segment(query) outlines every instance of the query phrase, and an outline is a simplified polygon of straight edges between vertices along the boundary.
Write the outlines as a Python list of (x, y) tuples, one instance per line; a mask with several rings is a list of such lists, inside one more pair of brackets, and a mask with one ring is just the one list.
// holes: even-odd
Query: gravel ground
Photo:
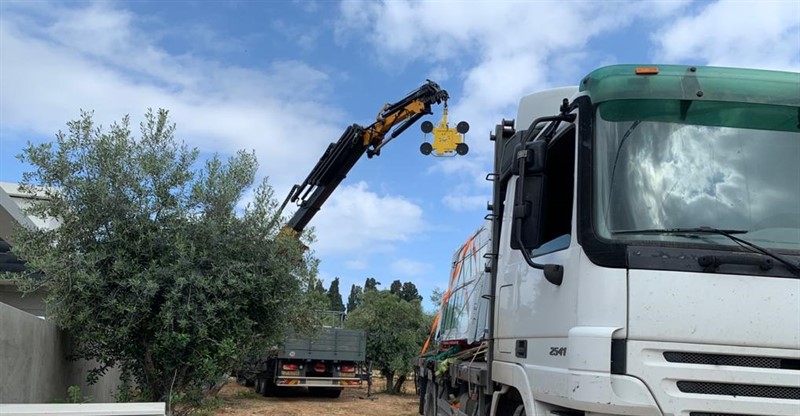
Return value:
[[(344, 390), (341, 397), (337, 399), (314, 397), (303, 391), (299, 391), (290, 397), (263, 397), (254, 392), (253, 388), (239, 385), (234, 381), (230, 381), (221, 391), (219, 397), (223, 399), (224, 404), (215, 411), (215, 415), (233, 415), (237, 416), (252, 415), (285, 416), (320, 415), (385, 416), (383, 415), (418, 416), (418, 399), (414, 392), (413, 380), (405, 386), (406, 393), (401, 395), (373, 394), (368, 398), (366, 385), (362, 388), (350, 388)], [(383, 389), (383, 379), (377, 377), (373, 386), (373, 391)]]

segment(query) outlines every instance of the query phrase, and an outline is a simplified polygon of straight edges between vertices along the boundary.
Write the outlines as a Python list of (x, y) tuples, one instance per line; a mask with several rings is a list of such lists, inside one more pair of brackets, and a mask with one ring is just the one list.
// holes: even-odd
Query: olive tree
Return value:
[(387, 392), (400, 394), (403, 383), (411, 369), (411, 361), (420, 351), (429, 321), (423, 312), (419, 301), (409, 302), (388, 290), (378, 291), (373, 289), (365, 292), (361, 303), (355, 311), (347, 315), (344, 327), (367, 330), (366, 357), (386, 379)]
[(26, 146), (19, 158), (33, 168), (22, 179), (22, 188), (43, 197), (28, 210), (30, 215), (56, 219), (59, 226), (53, 229), (20, 229), (15, 237), (14, 253), (27, 262), (28, 273), (23, 279), (25, 291), (46, 287), (48, 316), (69, 333), (75, 343), (75, 358), (95, 359), (99, 365), (90, 376), (96, 378), (114, 365), (135, 382), (137, 399), (169, 401), (179, 398), (191, 405), (215, 395), (238, 360), (279, 341), (288, 325), (303, 326), (311, 322), (304, 304), (316, 263), (296, 235), (282, 231), (283, 224), (272, 189), (265, 180), (253, 190), (250, 202), (243, 205), (242, 199), (252, 187), (258, 165), (253, 153), (241, 151), (224, 161), (215, 156), (201, 163), (198, 152), (177, 141), (166, 110), (147, 111), (137, 139), (132, 133), (128, 116), (105, 130), (95, 125), (92, 113), (82, 112), (80, 118), (67, 124), (68, 130), (57, 134), (52, 142)]

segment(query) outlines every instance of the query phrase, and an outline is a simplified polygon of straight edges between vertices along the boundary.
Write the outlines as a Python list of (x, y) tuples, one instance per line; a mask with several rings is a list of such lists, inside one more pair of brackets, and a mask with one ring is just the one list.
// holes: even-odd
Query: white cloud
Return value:
[(364, 260), (359, 259), (355, 260), (345, 261), (345, 267), (350, 270), (364, 270), (368, 268), (368, 264), (369, 263)]
[(434, 67), (430, 69), (428, 75), (425, 77), (428, 79), (436, 80), (437, 83), (444, 83), (450, 79), (450, 73), (447, 67), (443, 65), (439, 65)]
[(318, 1), (314, 0), (292, 0), (292, 4), (301, 8), (304, 12), (309, 13), (315, 13), (319, 11), (320, 5)]
[(455, 211), (462, 211), (485, 210), (487, 205), (491, 198), (491, 194), (481, 195), (473, 195), (447, 194), (442, 199), (442, 203), (449, 208)]
[(429, 264), (410, 259), (398, 259), (390, 264), (390, 270), (396, 276), (402, 279), (403, 277), (418, 276), (424, 275), (430, 272), (434, 268)]
[(665, 61), (690, 61), (720, 66), (750, 67), (768, 69), (800, 71), (800, 1), (760, 1), (756, 2), (736, 1), (718, 1), (711, 3), (707, 3), (697, 15), (681, 17), (653, 35), (653, 41), (658, 45), (660, 58)]
[(424, 230), (424, 223), (421, 208), (400, 196), (382, 195), (369, 191), (366, 183), (362, 181), (352, 185), (341, 185), (316, 216), (314, 224), (318, 240), (313, 247), (321, 256), (351, 252), (375, 252), (391, 250), (394, 243), (405, 241)]
[[(5, 5), (0, 20), (0, 112), (3, 148), (21, 146), (21, 140), (48, 139), (68, 121), (77, 117), (79, 109), (95, 109), (95, 120), (106, 125), (128, 113), (136, 123), (147, 107), (167, 107), (177, 127), (177, 138), (206, 151), (228, 154), (240, 148), (255, 149), (261, 165), (261, 174), (269, 172), (279, 198), (287, 192), (291, 184), (303, 178), (330, 141), (336, 140), (341, 132), (341, 112), (327, 103), (328, 75), (299, 61), (276, 61), (266, 68), (255, 70), (183, 54), (171, 53), (160, 47), (157, 40), (137, 25), (139, 18), (124, 10), (115, 9), (108, 3), (97, 3), (81, 8), (35, 3), (16, 7)], [(302, 139), (302, 150), (298, 146), (298, 139)]]
[[(255, 149), (261, 165), (261, 175), (269, 173), (278, 198), (282, 199), (293, 183), (301, 181), (314, 165), (328, 143), (337, 139), (343, 129), (342, 112), (326, 103), (331, 99), (328, 74), (299, 61), (276, 61), (261, 69), (244, 68), (187, 54), (170, 52), (159, 46), (159, 40), (138, 25), (144, 17), (115, 8), (109, 3), (97, 3), (84, 7), (68, 7), (47, 3), (4, 6), (0, 21), (0, 128), (4, 148), (22, 146), (22, 140), (47, 140), (68, 121), (77, 117), (79, 109), (95, 109), (95, 120), (106, 125), (128, 113), (136, 123), (147, 107), (167, 107), (177, 127), (177, 137), (205, 151), (229, 154), (240, 148)], [(361, 183), (353, 186), (341, 186), (315, 220), (318, 242), (312, 246), (319, 254), (391, 250), (394, 243), (408, 239), (423, 228), (422, 209), (400, 197), (376, 194)]]
[(318, 39), (321, 34), (319, 28), (315, 26), (310, 27), (291, 24), (283, 20), (278, 19), (278, 20), (273, 21), (272, 25), (275, 30), (283, 35), (287, 41), (292, 42), (304, 51), (309, 51), (316, 47)]
[(579, 67), (573, 63), (585, 56), (588, 40), (603, 33), (621, 30), (635, 19), (646, 19), (656, 25), (684, 8), (687, 1), (642, 2), (582, 2), (579, 7), (570, 2), (510, 2), (478, 1), (470, 2), (468, 7), (454, 7), (451, 2), (360, 1), (343, 1), (340, 6), (341, 18), (336, 28), (339, 39), (347, 42), (350, 36), (366, 39), (374, 46), (373, 53), (378, 61), (390, 66), (419, 60), (432, 66), (432, 74), (446, 67), (451, 83), (461, 82), (461, 95), (451, 99), (450, 117), (470, 121), (471, 129), (468, 138), (471, 162), (457, 161), (438, 168), (445, 172), (467, 173), (465, 181), (477, 189), (492, 161), (492, 144), (487, 138), (502, 117), (509, 118), (523, 95), (562, 83), (566, 72), (577, 83)]

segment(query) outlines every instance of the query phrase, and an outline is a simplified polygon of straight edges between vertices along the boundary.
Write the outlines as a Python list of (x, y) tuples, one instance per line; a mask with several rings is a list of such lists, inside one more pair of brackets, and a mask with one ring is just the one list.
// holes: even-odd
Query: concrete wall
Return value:
[(120, 374), (117, 369), (110, 370), (94, 386), (88, 386), (85, 379), (88, 370), (92, 368), (91, 363), (85, 361), (69, 362), (66, 357), (70, 350), (68, 337), (52, 323), (0, 302), (0, 403), (46, 403), (66, 399), (68, 386), (75, 385), (80, 386), (82, 395), (91, 397), (93, 402), (114, 402), (113, 394), (119, 384)]
[(0, 280), (0, 303), (4, 303), (15, 308), (39, 317), (46, 317), (45, 291), (41, 289), (31, 293), (24, 294), (18, 290), (16, 284), (11, 280)]

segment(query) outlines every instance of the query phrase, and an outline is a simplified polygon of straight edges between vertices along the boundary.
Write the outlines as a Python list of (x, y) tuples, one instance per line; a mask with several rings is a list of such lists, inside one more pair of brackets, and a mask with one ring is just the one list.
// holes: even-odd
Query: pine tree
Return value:
[(347, 308), (347, 313), (349, 314), (356, 310), (362, 302), (363, 295), (363, 291), (360, 285), (352, 284), (350, 293), (348, 297)]
[(364, 288), (364, 292), (377, 290), (377, 286), (380, 285), (380, 282), (377, 282), (375, 278), (367, 278), (365, 282)]
[(413, 282), (405, 282), (402, 286), (400, 293), (401, 298), (409, 302), (418, 301), (422, 301), (422, 296), (420, 296), (418, 291), (416, 287)]
[(402, 286), (403, 286), (400, 280), (394, 280), (391, 284), (390, 289), (390, 293), (403, 297), (401, 296)]
[(330, 301), (330, 309), (333, 311), (345, 312), (345, 307), (339, 289), (339, 279), (337, 276), (331, 283), (327, 294)]

